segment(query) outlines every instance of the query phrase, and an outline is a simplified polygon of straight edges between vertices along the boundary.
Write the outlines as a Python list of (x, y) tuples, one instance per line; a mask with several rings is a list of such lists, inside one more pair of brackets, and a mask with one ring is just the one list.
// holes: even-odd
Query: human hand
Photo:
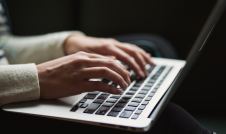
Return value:
[(73, 36), (68, 37), (65, 42), (64, 45), (66, 55), (67, 54), (71, 54), (75, 53), (79, 51), (83, 51), (93, 53), (95, 53), (103, 55), (112, 56), (116, 57), (116, 58), (129, 66), (136, 73), (138, 77), (144, 78), (147, 74), (146, 70), (145, 69), (146, 64), (154, 64), (151, 59), (151, 55), (145, 52), (145, 51), (138, 47), (134, 45), (132, 45), (128, 43), (123, 43), (113, 39), (97, 38), (85, 36), (75, 36), (71, 35)]
[[(40, 98), (49, 99), (69, 96), (79, 94), (84, 92), (99, 91), (108, 92), (114, 94), (118, 94), (130, 84), (130, 79), (129, 72), (115, 59), (108, 57), (102, 56), (97, 54), (93, 54), (84, 52), (77, 52), (77, 53), (57, 59), (37, 65), (39, 79), (40, 91)], [(89, 81), (94, 78), (104, 78), (110, 80), (119, 85), (122, 88), (117, 88), (99, 81)]]

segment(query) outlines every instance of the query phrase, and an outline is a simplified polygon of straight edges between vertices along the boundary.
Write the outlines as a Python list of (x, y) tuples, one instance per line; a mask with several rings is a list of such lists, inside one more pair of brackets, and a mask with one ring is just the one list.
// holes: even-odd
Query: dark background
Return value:
[[(180, 59), (184, 59), (186, 56), (201, 26), (205, 20), (208, 13), (207, 11), (213, 3), (213, 0), (149, 0), (111, 0), (63, 0), (59, 1), (53, 0), (7, 0), (12, 21), (13, 33), (17, 35), (34, 35), (65, 30), (80, 30), (89, 35), (95, 36), (108, 37), (119, 35), (134, 33), (146, 33), (155, 34), (163, 37), (170, 41), (177, 51)], [(225, 61), (226, 53), (226, 14), (224, 14), (209, 40), (199, 61), (194, 67), (172, 100), (174, 101), (182, 106), (190, 112), (194, 114), (212, 114), (216, 115), (220, 114), (224, 115), (226, 112), (226, 97), (225, 93), (226, 59)]]

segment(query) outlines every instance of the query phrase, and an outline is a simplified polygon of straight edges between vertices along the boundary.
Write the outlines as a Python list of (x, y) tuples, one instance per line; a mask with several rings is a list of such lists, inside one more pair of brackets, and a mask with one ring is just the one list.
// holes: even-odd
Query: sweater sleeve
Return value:
[(63, 48), (63, 44), (65, 39), (71, 34), (80, 36), (84, 34), (78, 31), (65, 31), (63, 32), (59, 32), (38, 36), (31, 36), (27, 37), (9, 36), (11, 35), (1, 37), (0, 42), (0, 44), (5, 52), (5, 54), (10, 64), (33, 63), (37, 64), (60, 57), (64, 55)]
[(23, 101), (34, 100), (39, 99), (40, 94), (40, 90), (39, 85), (37, 72), (36, 65), (34, 64), (24, 64), (18, 65), (20, 64), (16, 65), (1, 65), (0, 68), (0, 105), (2, 105), (10, 103)]
[[(35, 63), (37, 64), (43, 62), (54, 59), (60, 57), (64, 55), (63, 49), (63, 45), (64, 41), (68, 36), (72, 34), (74, 35), (83, 36), (83, 33), (76, 31), (71, 31), (69, 32), (60, 32), (48, 34), (40, 36), (21, 37), (13, 36), (9, 35), (0, 37), (0, 46), (4, 51), (6, 57), (10, 64), (15, 64), (13, 65), (0, 65), (0, 105), (16, 102), (26, 101), (39, 99), (40, 95), (40, 90), (37, 69)], [(33, 64), (26, 64), (31, 63)]]

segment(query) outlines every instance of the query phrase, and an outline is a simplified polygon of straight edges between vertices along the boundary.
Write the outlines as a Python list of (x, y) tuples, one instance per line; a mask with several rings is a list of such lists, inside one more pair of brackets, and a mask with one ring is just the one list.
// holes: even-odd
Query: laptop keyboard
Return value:
[[(107, 93), (99, 92), (98, 91), (94, 92), (87, 93), (79, 102), (72, 107), (71, 112), (75, 112), (79, 109), (84, 109), (83, 113), (88, 114), (92, 114), (109, 116), (113, 117), (126, 118), (137, 119), (142, 112), (152, 99), (152, 98), (155, 94), (159, 88), (166, 77), (172, 69), (172, 67), (164, 66), (157, 66), (153, 67), (149, 67), (147, 70), (149, 74), (152, 73), (153, 75), (150, 76), (143, 80), (137, 80), (134, 78), (130, 78), (134, 80), (134, 84), (127, 89), (122, 95), (115, 95)], [(105, 79), (101, 82), (109, 83), (111, 82)], [(164, 76), (159, 79), (162, 74), (165, 70)], [(136, 77), (132, 75), (131, 75), (131, 77)], [(155, 70), (153, 74), (152, 71)]]

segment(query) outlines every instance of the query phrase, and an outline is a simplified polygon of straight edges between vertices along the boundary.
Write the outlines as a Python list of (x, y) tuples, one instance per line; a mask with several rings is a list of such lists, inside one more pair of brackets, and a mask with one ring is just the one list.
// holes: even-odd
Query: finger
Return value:
[(150, 54), (146, 52), (141, 48), (135, 45), (131, 44), (128, 45), (132, 45), (133, 48), (138, 49), (144, 58), (146, 62), (146, 63), (150, 64), (154, 64), (154, 62), (153, 62), (151, 54)]
[(88, 82), (84, 82), (84, 87), (82, 88), (88, 92), (96, 91), (107, 92), (113, 94), (120, 94), (124, 91), (122, 89), (118, 88), (112, 86), (99, 81), (86, 81)]
[(85, 63), (82, 63), (86, 66), (84, 67), (107, 67), (112, 70), (113, 70), (119, 74), (125, 79), (128, 84), (132, 83), (131, 82), (130, 79), (130, 75), (128, 71), (126, 69), (122, 64), (117, 62), (117, 60), (111, 59), (95, 58), (97, 59), (86, 60)]
[(125, 63), (125, 64), (129, 65), (130, 68), (134, 70), (137, 75), (141, 77), (145, 77), (145, 75), (141, 68), (140, 67), (137, 63), (138, 62), (135, 62), (134, 58), (133, 58), (128, 54), (122, 50), (116, 47), (112, 47), (111, 49), (105, 50), (112, 55), (113, 55), (118, 59)]
[(101, 58), (108, 59), (112, 57), (100, 55), (100, 54), (91, 53), (83, 52), (79, 52), (89, 57), (90, 58)]
[(146, 76), (147, 74), (145, 67), (147, 63), (146, 63), (145, 59), (141, 53), (141, 51), (139, 49), (131, 47), (131, 45), (121, 44), (116, 45), (121, 49), (123, 50), (133, 57), (134, 57), (134, 58), (142, 70), (145, 74)]
[(104, 78), (110, 80), (119, 85), (120, 85), (121, 88), (126, 89), (128, 86), (127, 82), (124, 79), (121, 75), (114, 71), (106, 67), (92, 67), (90, 68), (86, 68), (82, 70), (81, 75), (83, 78), (87, 80), (95, 78)]

